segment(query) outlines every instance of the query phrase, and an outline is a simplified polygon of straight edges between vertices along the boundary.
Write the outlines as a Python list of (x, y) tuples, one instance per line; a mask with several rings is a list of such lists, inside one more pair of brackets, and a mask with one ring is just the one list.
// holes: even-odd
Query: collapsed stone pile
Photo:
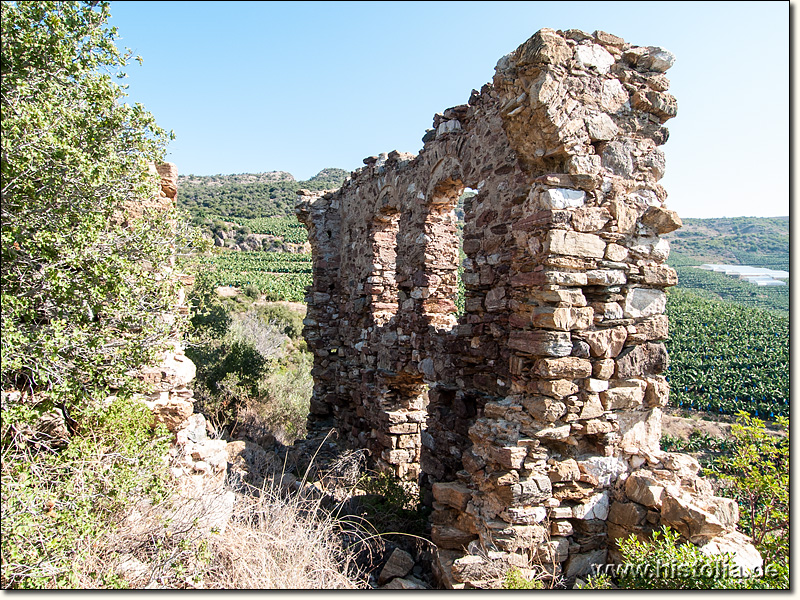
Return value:
[[(297, 215), (308, 227), (314, 263), (305, 336), (315, 356), (311, 424), (332, 423), (352, 446), (369, 449), (374, 465), (430, 489), (433, 496), (432, 539), (440, 549), (439, 576), (450, 587), (476, 581), (489, 560), (514, 565), (537, 563), (569, 579), (585, 574), (591, 565), (615, 559), (615, 540), (632, 533), (645, 536), (664, 523), (708, 551), (736, 550), (737, 560), (749, 568), (761, 563), (757, 552), (736, 529), (736, 503), (714, 496), (692, 458), (660, 451), (661, 409), (668, 400), (665, 302), (664, 288), (678, 283), (675, 271), (665, 264), (670, 246), (660, 236), (682, 226), (679, 217), (666, 207), (666, 191), (658, 183), (664, 172), (665, 122), (678, 112), (665, 73), (675, 58), (663, 48), (634, 46), (609, 33), (542, 30), (498, 62), (493, 83), (473, 92), (468, 103), (436, 115), (418, 156), (395, 152), (366, 159), (337, 192), (299, 192)], [(463, 261), (459, 260), (456, 208), (466, 188), (478, 193), (464, 202)], [(464, 315), (457, 315), (457, 270), (461, 264), (466, 291)]]

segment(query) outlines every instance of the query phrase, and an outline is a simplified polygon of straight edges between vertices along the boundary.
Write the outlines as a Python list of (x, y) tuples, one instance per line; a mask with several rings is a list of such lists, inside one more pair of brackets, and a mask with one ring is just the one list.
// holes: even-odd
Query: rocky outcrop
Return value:
[[(677, 283), (675, 271), (665, 264), (670, 246), (661, 236), (681, 226), (680, 218), (668, 208), (663, 186), (665, 122), (677, 113), (665, 73), (675, 58), (663, 48), (634, 46), (610, 33), (542, 30), (498, 62), (493, 82), (472, 93), (468, 103), (436, 114), (419, 156), (395, 152), (367, 158), (337, 192), (299, 192), (297, 214), (308, 228), (315, 268), (304, 335), (315, 356), (311, 425), (331, 422), (350, 445), (368, 450), (374, 465), (432, 490), (432, 538), (442, 551), (466, 554), (466, 559), (448, 555), (437, 562), (442, 582), (465, 584), (481, 559), (513, 565), (540, 562), (551, 575), (581, 576), (594, 563), (614, 558), (617, 538), (628, 534), (645, 535), (664, 524), (711, 552), (739, 544), (741, 560), (755, 562), (754, 549), (735, 530), (732, 505), (714, 496), (690, 459), (660, 451), (661, 409), (668, 401), (665, 288)], [(477, 193), (464, 201), (463, 261), (460, 256), (455, 207), (467, 187)], [(458, 267), (466, 287), (463, 315), (456, 312)]]

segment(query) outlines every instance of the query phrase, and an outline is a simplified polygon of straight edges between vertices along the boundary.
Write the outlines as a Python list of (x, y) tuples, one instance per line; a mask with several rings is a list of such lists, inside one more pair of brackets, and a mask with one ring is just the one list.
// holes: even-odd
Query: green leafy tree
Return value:
[(173, 251), (174, 229), (171, 215), (131, 217), (125, 209), (157, 195), (156, 178), (148, 172), (148, 165), (162, 158), (169, 137), (141, 105), (130, 106), (121, 102), (125, 92), (114, 80), (131, 56), (115, 46), (116, 29), (108, 27), (109, 7), (106, 2), (2, 2), (2, 315), (2, 385), (45, 393), (64, 404), (118, 382), (125, 372), (147, 360), (170, 333), (170, 324), (153, 316), (169, 312), (175, 297), (174, 283), (163, 273)]
[[(170, 211), (148, 212), (144, 206), (159, 193), (157, 177), (147, 171), (152, 163), (161, 160), (169, 137), (143, 108), (122, 103), (123, 89), (115, 80), (130, 57), (115, 47), (116, 30), (108, 26), (109, 3), (47, 2), (2, 2), (0, 9), (2, 79), (0, 83), (2, 126), (0, 173), (2, 237), (2, 370), (2, 552), (1, 587), (80, 587), (96, 585), (106, 574), (81, 568), (108, 544), (108, 531), (133, 499), (146, 495), (161, 498), (168, 488), (163, 459), (169, 439), (163, 427), (153, 430), (152, 412), (133, 398), (134, 382), (126, 373), (153, 360), (168, 338), (181, 332), (181, 318), (172, 312), (177, 293), (175, 279), (169, 276), (179, 225)], [(58, 443), (39, 426), (48, 415), (64, 418), (70, 434)]]
[(786, 417), (778, 417), (777, 421), (784, 435), (768, 432), (763, 421), (742, 412), (731, 428), (733, 447), (731, 454), (720, 457), (711, 472), (728, 485), (722, 490), (737, 499), (740, 505), (740, 526), (745, 533), (753, 538), (753, 542), (762, 555), (765, 565), (772, 565), (774, 574), (769, 581), (776, 587), (788, 588), (789, 534), (789, 423)]

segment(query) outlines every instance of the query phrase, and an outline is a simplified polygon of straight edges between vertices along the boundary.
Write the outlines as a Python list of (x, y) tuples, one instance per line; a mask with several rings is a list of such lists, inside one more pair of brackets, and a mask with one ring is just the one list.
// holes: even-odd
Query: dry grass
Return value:
[(239, 509), (236, 521), (221, 535), (215, 536), (212, 545), (213, 558), (208, 570), (205, 587), (233, 589), (252, 588), (285, 589), (356, 589), (366, 585), (363, 575), (359, 575), (354, 559), (342, 545), (339, 535), (342, 531), (342, 524), (334, 518), (319, 511), (316, 501), (301, 500), (297, 494), (287, 498), (273, 490), (257, 498), (247, 498)]
[(83, 578), (82, 587), (122, 587), (158, 589), (192, 588), (213, 589), (355, 589), (367, 587), (366, 576), (356, 566), (354, 553), (342, 544), (342, 536), (363, 536), (354, 525), (340, 520), (320, 509), (320, 500), (305, 498), (296, 491), (289, 493), (274, 481), (252, 494), (235, 494), (230, 491), (221, 490), (190, 499), (174, 497), (171, 502), (155, 506), (139, 505), (128, 515), (119, 529), (94, 551), (92, 563), (78, 566), (83, 573), (97, 572), (105, 575)]

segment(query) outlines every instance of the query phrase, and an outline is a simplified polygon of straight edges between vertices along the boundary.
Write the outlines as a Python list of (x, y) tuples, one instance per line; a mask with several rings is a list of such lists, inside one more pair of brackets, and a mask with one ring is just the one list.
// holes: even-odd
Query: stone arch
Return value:
[[(438, 161), (432, 170), (425, 197), (424, 230), (424, 263), (415, 274), (415, 284), (421, 297), (421, 311), (428, 326), (438, 333), (452, 331), (457, 322), (455, 314), (459, 257), (459, 243), (455, 210), (459, 198), (464, 189), (462, 165), (458, 159), (448, 156)], [(431, 377), (430, 369), (423, 368), (424, 375)]]
[(391, 185), (385, 185), (379, 193), (376, 202), (376, 207), (370, 228), (370, 238), (372, 257), (371, 271), (367, 280), (367, 290), (370, 294), (373, 317), (378, 325), (383, 325), (398, 312), (398, 289), (396, 277), (397, 263), (397, 239), (400, 217), (399, 202), (395, 187)]

